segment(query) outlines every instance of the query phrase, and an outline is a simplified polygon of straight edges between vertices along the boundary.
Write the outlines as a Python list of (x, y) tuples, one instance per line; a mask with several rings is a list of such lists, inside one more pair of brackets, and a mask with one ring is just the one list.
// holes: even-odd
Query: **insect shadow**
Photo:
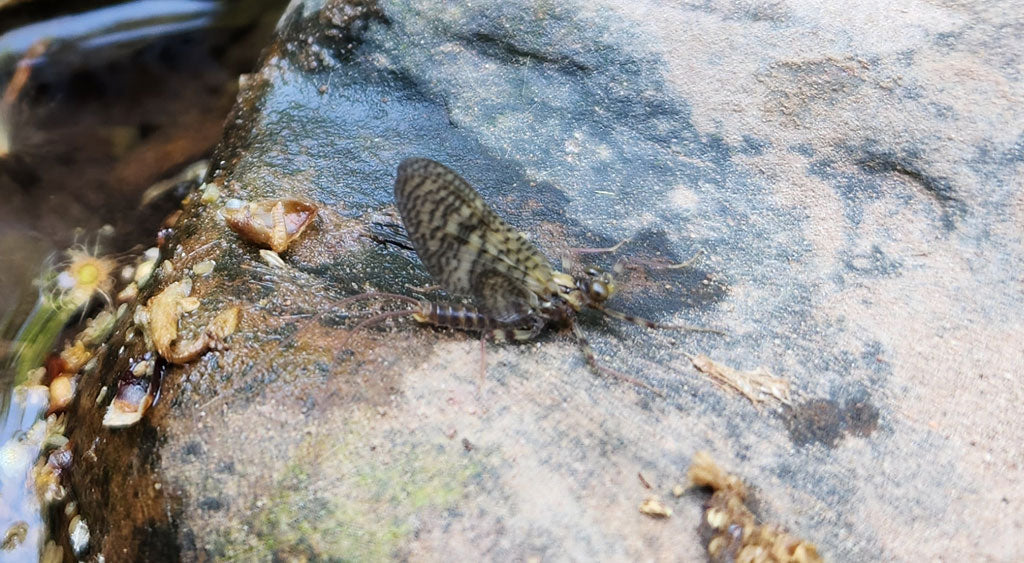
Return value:
[[(575, 318), (583, 310), (589, 308), (616, 319), (654, 329), (666, 329), (725, 334), (719, 330), (689, 325), (660, 323), (606, 308), (605, 303), (616, 291), (611, 274), (592, 269), (576, 277), (556, 270), (532, 242), (498, 216), (463, 178), (442, 164), (425, 158), (408, 158), (399, 165), (395, 187), (395, 201), (413, 248), (436, 283), (450, 293), (469, 296), (474, 304), (440, 303), (393, 293), (374, 292), (351, 296), (335, 303), (340, 306), (367, 299), (388, 299), (411, 305), (408, 309), (383, 312), (359, 322), (349, 334), (391, 318), (408, 316), (420, 323), (489, 335), (499, 342), (533, 340), (548, 326), (572, 330), (590, 368), (662, 395), (660, 391), (637, 379), (600, 363)], [(582, 253), (617, 250), (620, 245), (607, 249), (582, 249)]]

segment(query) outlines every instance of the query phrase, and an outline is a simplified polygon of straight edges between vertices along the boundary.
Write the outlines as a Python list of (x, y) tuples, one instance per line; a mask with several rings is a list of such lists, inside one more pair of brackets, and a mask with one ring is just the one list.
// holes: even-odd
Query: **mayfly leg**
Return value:
[(567, 249), (568, 254), (563, 255), (561, 261), (563, 270), (569, 271), (574, 262), (573, 256), (588, 254), (615, 253), (624, 245), (629, 242), (632, 238), (626, 238), (614, 245), (609, 247), (594, 248), (584, 247), (571, 247)]
[(423, 304), (418, 300), (404, 295), (384, 292), (368, 292), (348, 297), (334, 303), (335, 306), (340, 307), (355, 302), (372, 299), (391, 299), (407, 303), (414, 306), (415, 308), (397, 311), (390, 311), (377, 314), (361, 321), (353, 328), (339, 345), (339, 348), (344, 348), (351, 336), (355, 333), (362, 329), (384, 321), (388, 319), (406, 316), (411, 316), (421, 312), (423, 308)]
[(586, 254), (609, 253), (617, 252), (622, 246), (631, 241), (631, 236), (610, 247), (595, 248), (585, 247), (574, 247), (567, 249), (574, 254)]
[(729, 335), (725, 332), (717, 329), (681, 324), (671, 324), (655, 322), (650, 320), (603, 307), (594, 306), (595, 309), (613, 318), (648, 328), (654, 329), (677, 330), (710, 333), (725, 336)]
[(661, 397), (665, 397), (664, 393), (637, 379), (626, 374), (600, 364), (597, 359), (596, 355), (582, 331), (574, 321), (571, 326), (573, 332), (589, 366), (596, 371), (619, 379), (626, 382), (646, 389)]
[(477, 391), (482, 393), (486, 379), (487, 361), (486, 346), (488, 337), (503, 341), (524, 341), (531, 340), (539, 334), (546, 324), (542, 317), (528, 316), (516, 322), (501, 321), (486, 313), (481, 312), (474, 307), (460, 304), (439, 304), (423, 300), (414, 318), (418, 322), (458, 330), (480, 333), (480, 377)]
[(344, 339), (339, 345), (339, 348), (344, 348), (351, 336), (355, 333), (362, 329), (382, 322), (388, 319), (415, 315), (420, 309), (412, 309), (408, 310), (391, 311), (380, 313), (363, 320), (350, 330)]
[(702, 255), (704, 251), (700, 248), (691, 258), (681, 263), (667, 264), (654, 260), (635, 258), (621, 260), (615, 264), (612, 271), (621, 272), (621, 268), (646, 268), (649, 270), (678, 270), (690, 268)]
[[(703, 254), (703, 250), (699, 249), (692, 257), (683, 262), (671, 264), (667, 264), (654, 260), (635, 258), (628, 258), (620, 260), (613, 266), (612, 271), (620, 273), (622, 268), (639, 267), (643, 267), (652, 270), (679, 270), (691, 267)], [(583, 247), (573, 247), (567, 250), (574, 255), (608, 253), (615, 253), (624, 245), (633, 239), (627, 238), (610, 247), (593, 248)], [(563, 261), (563, 268), (567, 268), (564, 259)]]

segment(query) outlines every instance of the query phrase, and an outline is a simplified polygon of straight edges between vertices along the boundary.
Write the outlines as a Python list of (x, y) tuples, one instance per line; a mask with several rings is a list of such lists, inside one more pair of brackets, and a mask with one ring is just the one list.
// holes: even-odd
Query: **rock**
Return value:
[[(732, 0), (668, 7), (659, 2), (509, 3), (485, 0), (456, 6), (431, 2), (293, 2), (259, 72), (246, 78), (208, 179), (222, 197), (205, 203), (195, 193), (163, 251), (174, 270), (157, 270), (140, 303), (210, 259), (217, 269), (192, 281), (201, 308), (178, 327), (193, 335), (224, 307), (241, 306), (241, 324), (224, 349), (167, 370), (159, 399), (137, 425), (123, 430), (103, 429), (96, 397), (144, 348), (143, 338), (110, 346), (96, 377), (84, 378), (70, 413), (75, 465), (71, 485), (90, 530), (89, 556), (152, 558), (700, 559), (700, 495), (669, 496), (697, 450), (709, 450), (722, 466), (751, 485), (764, 515), (813, 543), (827, 560), (1015, 559), (1024, 554), (1018, 375), (1022, 367), (1024, 115), (1019, 60), (1024, 30), (1009, 21), (1010, 3), (831, 6), (800, 0), (756, 6)], [(394, 229), (392, 190), (396, 164), (408, 156), (427, 156), (458, 170), (506, 220), (529, 235), (557, 265), (571, 247), (604, 247), (629, 238), (616, 256), (584, 254), (579, 261), (611, 268), (619, 258), (667, 264), (705, 253), (687, 270), (624, 269), (614, 307), (658, 320), (722, 327), (731, 337), (649, 330), (584, 315), (581, 322), (604, 363), (664, 392), (665, 398), (589, 371), (570, 335), (548, 334), (532, 344), (487, 346), (487, 376), (479, 391), (480, 347), (476, 336), (430, 329), (407, 320), (352, 333), (350, 315), (373, 304), (337, 305), (342, 298), (369, 290), (406, 293), (432, 282)], [(257, 247), (236, 237), (217, 215), (225, 201), (288, 197), (317, 203), (320, 218), (281, 255), (287, 268), (266, 267)], [(761, 369), (790, 381), (792, 406), (759, 409), (695, 372), (686, 356), (701, 354), (743, 373)], [(652, 494), (664, 498), (674, 517), (656, 522), (635, 509)], [(131, 315), (125, 315), (114, 338), (125, 339)], [(635, 478), (641, 468), (651, 491)]]

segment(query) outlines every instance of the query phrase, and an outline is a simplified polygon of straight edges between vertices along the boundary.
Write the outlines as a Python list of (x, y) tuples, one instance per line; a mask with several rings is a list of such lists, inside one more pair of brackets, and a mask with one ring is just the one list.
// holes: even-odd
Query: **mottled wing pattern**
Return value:
[(451, 292), (473, 296), (481, 310), (500, 317), (513, 319), (530, 311), (530, 302), (536, 305), (536, 294), (547, 298), (552, 292), (552, 266), (534, 245), (491, 210), (477, 192), (457, 174), (443, 165), (429, 159), (410, 158), (399, 165), (395, 188), (396, 203), (416, 252), (433, 278)]
[(501, 323), (513, 325), (517, 324), (532, 313), (538, 304), (537, 296), (529, 291), (522, 283), (515, 280), (502, 273), (493, 270), (489, 270), (474, 276), (473, 287), (470, 293), (473, 297), (481, 312), (486, 314)]

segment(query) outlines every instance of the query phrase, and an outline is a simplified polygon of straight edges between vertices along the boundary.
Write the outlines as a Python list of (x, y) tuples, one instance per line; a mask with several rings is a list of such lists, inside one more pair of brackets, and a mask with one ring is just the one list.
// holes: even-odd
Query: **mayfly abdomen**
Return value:
[(522, 322), (514, 323), (501, 322), (493, 317), (480, 312), (475, 307), (459, 304), (439, 304), (425, 301), (420, 303), (420, 309), (412, 315), (417, 322), (464, 331), (485, 333), (491, 332), (496, 341), (523, 341), (532, 339), (540, 332), (544, 325), (543, 320), (538, 317), (525, 318)]
[(438, 304), (431, 302), (422, 302), (420, 310), (412, 316), (418, 322), (444, 327), (467, 331), (482, 331), (499, 327), (498, 323), (491, 318), (480, 313), (476, 308), (459, 304)]

